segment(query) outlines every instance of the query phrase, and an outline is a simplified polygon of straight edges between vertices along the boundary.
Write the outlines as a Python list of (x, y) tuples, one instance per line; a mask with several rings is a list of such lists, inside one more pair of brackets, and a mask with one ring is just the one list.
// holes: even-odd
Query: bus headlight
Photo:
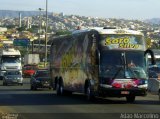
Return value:
[(100, 84), (101, 87), (106, 88), (112, 88), (112, 86), (110, 85), (104, 84)]
[(138, 88), (148, 89), (146, 88), (148, 88), (148, 84), (143, 84), (145, 85), (139, 85)]

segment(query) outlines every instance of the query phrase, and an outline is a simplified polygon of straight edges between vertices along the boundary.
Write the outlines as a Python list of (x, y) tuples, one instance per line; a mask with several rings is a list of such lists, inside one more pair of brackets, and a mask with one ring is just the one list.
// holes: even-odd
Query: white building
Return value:
[(4, 27), (0, 27), (0, 32), (6, 32), (7, 30), (8, 29)]

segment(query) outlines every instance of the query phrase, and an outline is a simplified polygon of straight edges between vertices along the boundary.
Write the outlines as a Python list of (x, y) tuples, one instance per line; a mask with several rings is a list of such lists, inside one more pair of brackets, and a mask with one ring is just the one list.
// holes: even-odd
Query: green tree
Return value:
[(71, 32), (67, 30), (60, 30), (56, 32), (56, 35), (64, 35), (71, 34)]
[(25, 31), (26, 27), (24, 26), (23, 26), (16, 29), (20, 32)]

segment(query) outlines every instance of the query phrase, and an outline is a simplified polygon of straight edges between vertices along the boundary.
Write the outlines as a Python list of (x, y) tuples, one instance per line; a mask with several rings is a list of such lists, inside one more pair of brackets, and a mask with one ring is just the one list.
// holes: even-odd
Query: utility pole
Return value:
[(19, 28), (23, 27), (22, 26), (22, 19), (21, 12), (19, 12)]
[(44, 65), (46, 68), (47, 58), (47, 36), (48, 22), (48, 0), (46, 0), (46, 21), (45, 34), (45, 58)]

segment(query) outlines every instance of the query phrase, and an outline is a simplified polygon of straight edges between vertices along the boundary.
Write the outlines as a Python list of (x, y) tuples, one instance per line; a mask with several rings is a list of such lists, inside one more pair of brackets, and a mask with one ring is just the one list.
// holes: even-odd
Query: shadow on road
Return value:
[(85, 101), (82, 97), (77, 98), (77, 100), (75, 99), (76, 97), (74, 96), (69, 97), (61, 96), (57, 96), (54, 94), (40, 94), (36, 93), (38, 94), (0, 94), (0, 106), (12, 106), (17, 105), (15, 106), (20, 105), (61, 105), (78, 104), (86, 104), (89, 102)]
[[(46, 93), (38, 94), (40, 93), (34, 94), (0, 94), (0, 106), (10, 106), (27, 105), (75, 105), (80, 104), (78, 105), (85, 104), (129, 104), (126, 101), (126, 100), (120, 98), (120, 99), (115, 98), (111, 99), (97, 98), (96, 101), (92, 102), (86, 100), (84, 95), (79, 94), (75, 94), (67, 96), (58, 96), (52, 92), (51, 93), (45, 94)], [(157, 101), (141, 100), (137, 100), (132, 104), (151, 105), (159, 105), (160, 103), (157, 99)]]
[(11, 92), (17, 91), (21, 91), (19, 92), (25, 91), (29, 91), (31, 90), (27, 88), (23, 89), (25, 88), (21, 89), (0, 89), (0, 92), (4, 91), (8, 92), (6, 91), (13, 91)]

